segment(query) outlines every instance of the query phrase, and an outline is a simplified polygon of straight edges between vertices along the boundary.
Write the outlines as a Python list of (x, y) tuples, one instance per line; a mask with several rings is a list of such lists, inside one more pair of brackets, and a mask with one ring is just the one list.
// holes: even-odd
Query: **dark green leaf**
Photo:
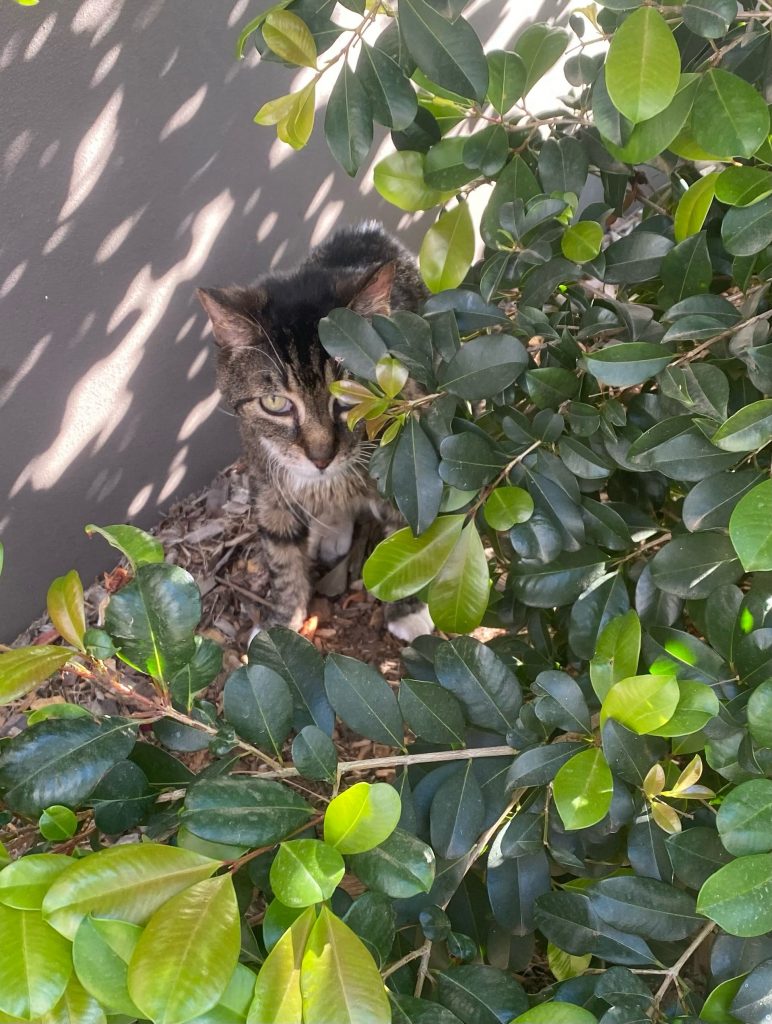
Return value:
[(279, 756), (284, 742), (292, 729), (293, 700), (289, 687), (282, 676), (264, 665), (251, 664), (237, 669), (227, 678), (223, 691), (223, 710), (225, 718), (233, 725), (238, 735), (259, 747)]
[(509, 141), (505, 129), (500, 125), (490, 125), (465, 139), (463, 149), (463, 160), (466, 167), (473, 171), (477, 171), (487, 177), (491, 177), (501, 170), (507, 159), (509, 152)]
[(710, 876), (722, 866), (730, 861), (731, 857), (724, 848), (715, 829), (698, 826), (667, 837), (667, 845), (676, 877), (690, 889), (699, 889)]
[(748, 452), (763, 447), (772, 440), (772, 399), (764, 399), (746, 405), (726, 421), (713, 435), (711, 442), (723, 450), (735, 452)]
[(470, 637), (462, 637), (441, 645), (435, 657), (435, 669), (441, 685), (454, 694), (463, 706), (469, 722), (481, 728), (504, 734), (515, 723), (522, 700), (522, 695), (518, 681), (503, 662), (489, 647)]
[(324, 127), (326, 139), (332, 155), (350, 176), (354, 176), (369, 153), (373, 137), (372, 109), (369, 96), (358, 76), (344, 59), (342, 70), (333, 87), (327, 104)]
[(718, 587), (728, 583), (733, 583), (742, 576), (742, 567), (730, 540), (725, 534), (712, 531), (706, 531), (698, 534), (677, 537), (664, 546), (655, 556), (651, 564), (652, 579), (657, 587), (664, 591), (681, 597), (695, 599), (708, 597)]
[(690, 123), (692, 132), (697, 143), (720, 158), (751, 157), (765, 139), (769, 131), (769, 114), (765, 100), (755, 87), (738, 76), (721, 68), (713, 68), (702, 74), (695, 100)]
[(523, 93), (527, 78), (528, 71), (522, 57), (518, 54), (510, 51), (500, 50), (492, 50), (487, 55), (487, 59), (489, 71), (489, 81), (487, 95), (487, 99), (498, 113), (505, 114), (511, 109)]
[(362, 41), (357, 67), (357, 77), (368, 93), (372, 106), (373, 117), (380, 123), (396, 130), (405, 129), (414, 121), (417, 109), (416, 95), (397, 61), (377, 45), (373, 47)]
[(660, 301), (664, 305), (671, 305), (679, 302), (685, 298), (707, 292), (712, 281), (713, 270), (707, 244), (707, 237), (703, 231), (682, 241), (667, 253), (662, 262), (661, 273), (664, 286)]
[(361, 735), (387, 745), (401, 748), (403, 744), (403, 722), (394, 693), (380, 674), (372, 667), (349, 657), (333, 654), (328, 657), (325, 666), (325, 686), (329, 700), (338, 715), (352, 728)]
[(497, 476), (505, 464), (503, 456), (494, 448), (492, 443), (483, 435), (467, 431), (445, 437), (440, 444), (440, 452), (442, 459), (439, 469), (440, 476), (445, 482), (461, 490), (477, 490)]
[(504, 858), (501, 853), (501, 832), (492, 843), (488, 856), (486, 878), (487, 890), (491, 908), (498, 924), (514, 935), (524, 935), (534, 929), (534, 906), (536, 899), (550, 890), (549, 862), (545, 850), (513, 859)]
[(334, 715), (324, 689), (324, 664), (321, 656), (313, 644), (293, 631), (283, 627), (275, 627), (257, 634), (250, 644), (248, 653), (250, 664), (262, 665), (281, 675), (292, 691), (295, 707), (298, 711), (301, 727), (311, 722), (328, 735), (332, 734)]
[(375, 366), (377, 362), (388, 353), (383, 341), (367, 320), (348, 308), (340, 308), (334, 310), (319, 322), (319, 338), (326, 351), (336, 359), (340, 359), (349, 370), (357, 376), (370, 380), (376, 380)]
[(772, 855), (764, 853), (739, 858), (722, 867), (708, 878), (700, 890), (697, 905), (697, 911), (714, 921), (728, 934), (747, 937), (758, 936), (772, 930)]
[(488, 67), (479, 39), (469, 24), (461, 17), (449, 23), (424, 0), (405, 0), (400, 10), (400, 28), (407, 47), (420, 68), (433, 82), (463, 97), (480, 101), (484, 100), (488, 85)]
[(144, 821), (155, 799), (151, 792), (147, 777), (140, 767), (131, 761), (120, 761), (105, 773), (91, 794), (90, 801), (94, 809), (94, 822), (101, 831), (111, 835), (117, 835), (133, 828)]
[(211, 841), (256, 847), (276, 843), (306, 822), (311, 815), (311, 808), (295, 793), (287, 787), (271, 781), (233, 777), (197, 781), (188, 791), (181, 817), (184, 824), (194, 834)]
[(572, 603), (604, 573), (607, 556), (598, 549), (588, 546), (574, 552), (565, 552), (547, 565), (526, 565), (520, 562), (513, 565), (510, 580), (511, 589), (515, 597), (528, 607), (538, 608), (560, 607)]
[(424, 170), (424, 177), (426, 184), (435, 189), (442, 190), (455, 190), (463, 186), (473, 179), (473, 168), (468, 167), (464, 159), (464, 152), (467, 139), (452, 137), (442, 139), (427, 152)]
[(466, 1024), (499, 1024), (504, 1021), (508, 1022), (523, 1012), (528, 1007), (528, 998), (518, 981), (492, 966), (481, 964), (470, 964), (452, 967), (437, 974), (437, 997), (440, 1003)]
[(659, 275), (662, 260), (674, 244), (665, 236), (649, 231), (643, 231), (639, 229), (611, 244), (605, 251), (605, 268), (604, 279), (607, 283), (622, 284), (638, 283), (652, 279)]
[(293, 741), (292, 746), (292, 759), (295, 766), (303, 777), (307, 779), (330, 782), (335, 778), (337, 766), (337, 752), (335, 746), (329, 736), (314, 725), (308, 725), (303, 728)]
[(467, 400), (476, 400), (492, 396), (507, 388), (522, 372), (527, 364), (527, 355), (521, 342), (510, 335), (482, 336), (464, 344), (454, 357), (442, 369), (439, 380), (442, 387), (458, 397)]
[(582, 192), (588, 175), (589, 163), (587, 151), (580, 140), (572, 136), (565, 136), (559, 139), (549, 138), (543, 144), (539, 154), (538, 171), (545, 193), (573, 193), (577, 196)]
[(195, 695), (212, 683), (222, 668), (223, 651), (214, 641), (198, 636), (194, 637), (195, 651), (190, 661), (172, 677), (169, 683), (169, 691), (173, 699), (190, 710)]
[(397, 439), (392, 466), (392, 484), (396, 503), (416, 536), (422, 533), (434, 522), (439, 510), (443, 487), (438, 474), (439, 458), (432, 443), (416, 417), (410, 417)]
[(683, 7), (681, 12), (685, 25), (698, 36), (710, 39), (719, 38), (727, 33), (731, 24), (737, 16), (737, 8), (735, 0), (687, 0)]
[(356, 899), (343, 918), (348, 927), (363, 941), (381, 969), (386, 963), (393, 945), (396, 929), (396, 914), (392, 903), (388, 898), (377, 892), (366, 892)]
[(422, 680), (402, 679), (399, 691), (399, 707), (406, 721), (415, 734), (432, 743), (449, 744), (455, 746), (462, 746), (464, 742), (465, 721), (460, 704), (452, 694), (435, 683)]
[(430, 814), (431, 839), (432, 847), (439, 856), (451, 860), (461, 857), (469, 851), (481, 832), (483, 823), (483, 807), (482, 794), (473, 771), (473, 763), (470, 759), (458, 772), (449, 776), (438, 789), (432, 802)]
[(379, 846), (364, 853), (352, 855), (349, 861), (351, 871), (371, 889), (395, 899), (405, 899), (421, 893), (427, 893), (431, 889), (435, 875), (435, 857), (431, 848), (412, 835), (398, 828)]
[(600, 918), (613, 927), (650, 939), (671, 941), (687, 938), (700, 926), (700, 918), (695, 911), (694, 897), (684, 891), (652, 878), (632, 877), (605, 878), (591, 888), (588, 893), (591, 905)]
[(742, 783), (728, 793), (721, 804), (716, 820), (716, 825), (723, 844), (729, 853), (739, 857), (751, 854), (772, 852), (772, 781), (765, 779), (754, 779)]
[(756, 967), (742, 983), (729, 1009), (733, 1020), (737, 1019), (747, 1024), (769, 1024), (772, 1013), (772, 963), (768, 960)]
[(564, 29), (543, 24), (532, 24), (520, 33), (513, 47), (514, 52), (518, 54), (525, 65), (526, 75), (522, 91), (524, 97), (533, 87), (559, 59), (565, 51), (569, 40), (569, 35)]

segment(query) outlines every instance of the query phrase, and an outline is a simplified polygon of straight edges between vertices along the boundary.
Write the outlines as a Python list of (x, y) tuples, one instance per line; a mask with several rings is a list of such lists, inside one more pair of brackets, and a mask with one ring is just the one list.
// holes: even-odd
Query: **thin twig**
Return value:
[(680, 972), (694, 953), (704, 941), (714, 930), (717, 925), (709, 920), (672, 967), (667, 970), (665, 978), (655, 994), (651, 1012), (652, 1016), (657, 1014), (661, 1002), (672, 983), (678, 979)]
[(390, 976), (396, 972), (408, 963), (422, 956), (423, 950), (422, 946), (411, 951), (391, 965), (381, 974), (384, 981)]
[(770, 309), (738, 323), (714, 336), (708, 339), (689, 352), (676, 359), (670, 366), (671, 368), (691, 361), (718, 342), (731, 337), (742, 329), (755, 323), (764, 320), (772, 319), (772, 309)]

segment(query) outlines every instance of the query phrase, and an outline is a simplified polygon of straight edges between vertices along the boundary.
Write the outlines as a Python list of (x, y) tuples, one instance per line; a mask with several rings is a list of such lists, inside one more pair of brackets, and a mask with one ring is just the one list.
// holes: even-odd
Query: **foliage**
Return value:
[[(260, 634), (224, 685), (222, 711), (199, 696), (221, 671), (217, 646), (196, 634), (201, 605), (195, 582), (139, 530), (89, 526), (126, 555), (134, 578), (111, 598), (101, 628), (86, 629), (82, 588), (74, 571), (51, 584), (48, 614), (66, 643), (0, 653), (0, 696), (9, 703), (61, 670), (85, 676), (126, 705), (125, 717), (97, 717), (69, 703), (34, 711), (23, 730), (0, 746), (9, 864), (0, 873), (0, 1020), (264, 1023), (284, 1021), (440, 1024), (510, 1022), (768, 1021), (772, 968), (772, 481), (772, 348), (768, 299), (772, 234), (772, 153), (767, 105), (770, 11), (765, 3), (689, 0), (681, 6), (614, 0), (575, 11), (569, 28), (531, 24), (504, 49), (486, 53), (459, 0), (344, 1), (345, 30), (331, 0), (284, 0), (245, 25), (237, 46), (304, 69), (294, 91), (265, 103), (254, 119), (300, 149), (312, 132), (318, 81), (332, 76), (323, 127), (333, 155), (350, 175), (366, 165), (378, 124), (391, 130), (394, 147), (371, 171), (377, 192), (404, 211), (437, 210), (419, 254), (430, 297), (421, 316), (401, 311), (368, 320), (337, 309), (320, 326), (321, 341), (350, 374), (333, 387), (354, 403), (349, 419), (380, 440), (370, 472), (409, 524), (377, 547), (364, 569), (365, 585), (384, 601), (423, 594), (440, 629), (462, 635), (482, 623), (500, 628), (494, 639), (423, 637), (403, 651), (404, 677), (396, 694), (375, 669), (347, 656), (321, 657), (307, 640), (283, 628)], [(337, 762), (335, 720), (396, 752), (377, 764), (397, 771), (391, 782), (342, 784), (362, 763)], [(562, 56), (569, 93), (537, 117), (529, 92)], [(208, 749), (211, 763), (196, 775), (175, 753)]]

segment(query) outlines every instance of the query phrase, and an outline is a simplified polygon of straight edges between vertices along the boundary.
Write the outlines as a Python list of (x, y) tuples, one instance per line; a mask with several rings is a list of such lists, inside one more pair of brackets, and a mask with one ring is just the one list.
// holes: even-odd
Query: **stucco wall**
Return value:
[[(128, 521), (150, 526), (172, 499), (205, 485), (238, 451), (233, 421), (219, 411), (207, 327), (193, 295), (195, 285), (249, 281), (270, 266), (289, 266), (334, 225), (376, 215), (396, 230), (400, 214), (335, 166), (319, 130), (302, 156), (276, 144), (272, 129), (254, 127), (250, 117), (264, 101), (289, 90), (293, 72), (271, 64), (256, 71), (254, 55), (238, 65), (232, 55), (238, 27), (265, 4), (248, 0), (42, 0), (37, 7), (21, 8), (5, 0), (0, 11), (0, 180), (2, 184), (2, 224), (0, 234), (0, 536), (5, 546), (5, 566), (0, 582), (0, 639), (9, 640), (42, 610), (49, 580), (74, 566), (86, 582), (115, 562), (102, 541), (86, 539), (82, 526)], [(479, 0), (479, 21), (501, 46), (521, 22), (560, 5)], [(415, 245), (424, 229), (402, 222), (402, 238)]]

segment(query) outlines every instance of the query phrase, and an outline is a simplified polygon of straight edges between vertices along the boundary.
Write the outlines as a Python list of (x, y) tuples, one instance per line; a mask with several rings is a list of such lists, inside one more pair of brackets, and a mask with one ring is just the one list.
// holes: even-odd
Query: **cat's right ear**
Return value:
[(254, 342), (253, 323), (233, 306), (226, 290), (197, 288), (197, 296), (208, 316), (212, 326), (215, 341), (222, 350), (246, 347)]

